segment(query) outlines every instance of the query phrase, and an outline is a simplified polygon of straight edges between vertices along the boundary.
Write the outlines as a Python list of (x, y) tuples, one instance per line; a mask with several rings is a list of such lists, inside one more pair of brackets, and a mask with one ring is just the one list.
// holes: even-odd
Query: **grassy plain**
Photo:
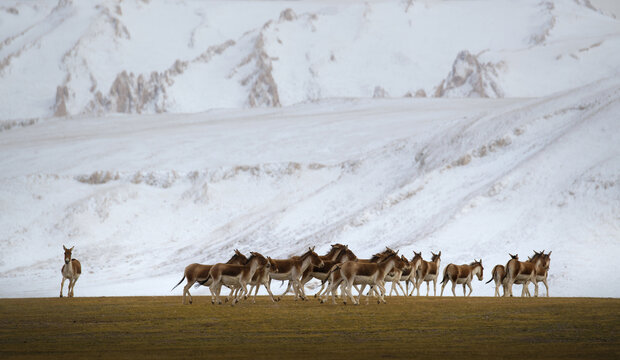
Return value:
[(592, 359), (607, 358), (620, 360), (620, 299), (564, 298), (455, 298), (397, 297), (387, 298), (388, 305), (369, 304), (361, 306), (320, 304), (313, 299), (308, 302), (295, 302), (289, 297), (276, 304), (261, 296), (254, 305), (246, 301), (232, 307), (228, 305), (212, 306), (208, 297), (195, 297), (193, 305), (182, 305), (180, 296), (170, 297), (39, 298), (35, 299), (0, 299), (0, 358), (116, 358), (339, 358), (419, 358), (436, 359), (464, 357), (499, 358), (533, 358)]

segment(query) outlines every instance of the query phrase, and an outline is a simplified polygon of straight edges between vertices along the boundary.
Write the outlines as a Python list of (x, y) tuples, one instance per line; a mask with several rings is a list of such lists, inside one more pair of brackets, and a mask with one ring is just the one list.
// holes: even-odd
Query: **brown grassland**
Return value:
[(316, 300), (295, 302), (289, 297), (276, 304), (261, 296), (254, 305), (246, 301), (235, 306), (210, 304), (210, 297), (196, 296), (193, 305), (182, 305), (180, 296), (163, 297), (40, 298), (34, 299), (0, 299), (0, 359), (29, 358), (319, 358), (416, 358), (437, 359), (462, 357), (497, 358), (561, 358), (577, 359), (620, 358), (620, 299), (564, 298), (478, 298), (388, 297), (386, 305), (371, 304), (361, 306), (320, 304)]

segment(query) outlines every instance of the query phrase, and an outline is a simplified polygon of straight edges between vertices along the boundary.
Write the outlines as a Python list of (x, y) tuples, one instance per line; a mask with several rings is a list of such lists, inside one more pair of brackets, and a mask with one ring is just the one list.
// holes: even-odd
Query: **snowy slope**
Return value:
[[(184, 266), (193, 262), (211, 263), (227, 260), (235, 248), (283, 258), (315, 245), (321, 254), (334, 242), (345, 243), (363, 258), (390, 245), (410, 257), (415, 249), (428, 258), (431, 251), (442, 251), (442, 266), (482, 258), (487, 279), (494, 264), (507, 262), (508, 252), (530, 255), (533, 250), (553, 250), (550, 274), (551, 296), (620, 296), (620, 286), (604, 278), (615, 266), (620, 249), (620, 120), (620, 76), (594, 82), (583, 87), (535, 99), (336, 99), (280, 108), (221, 110), (190, 114), (80, 116), (72, 118), (54, 118), (0, 132), (0, 297), (58, 296), (63, 244), (75, 247), (74, 256), (82, 261), (84, 272), (76, 287), (77, 296), (164, 295), (181, 279)], [(475, 281), (474, 295), (493, 295), (492, 286)]]
[(569, 89), (618, 74), (620, 61), (620, 22), (606, 12), (596, 10), (587, 0), (525, 1), (495, 0), (447, 1), (353, 1), (349, 0), (267, 1), (80, 1), (61, 0), (54, 1), (4, 1), (0, 8), (0, 119), (11, 124), (52, 116), (111, 113), (188, 113), (220, 108), (285, 106), (337, 97), (381, 97), (400, 98), (408, 96), (469, 97), (538, 97)]

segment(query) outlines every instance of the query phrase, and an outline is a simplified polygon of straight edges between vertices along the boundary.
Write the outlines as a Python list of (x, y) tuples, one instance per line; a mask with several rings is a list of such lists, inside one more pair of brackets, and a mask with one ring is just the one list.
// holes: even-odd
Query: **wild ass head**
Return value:
[(235, 253), (234, 254), (227, 263), (228, 264), (237, 264), (244, 265), (248, 262), (248, 258), (244, 255), (237, 249), (234, 250)]
[(246, 264), (247, 264), (251, 265), (254, 261), (257, 265), (257, 268), (265, 268), (269, 269), (270, 267), (270, 263), (264, 256), (257, 252), (250, 252), (251, 255)]
[(72, 251), (74, 248), (74, 246), (68, 249), (63, 245), (64, 253), (64, 258), (65, 264), (69, 264), (71, 262), (72, 256)]
[(431, 262), (438, 262), (440, 260), (441, 252), (440, 250), (439, 253), (435, 254), (434, 252), (431, 252), (432, 255)]
[(514, 255), (509, 253), (509, 257), (510, 255), (511, 259), (515, 259), (517, 260), (519, 259), (518, 254), (516, 254)]
[(335, 260), (337, 262), (351, 261), (355, 261), (358, 259), (356, 255), (347, 247), (341, 251), (338, 255)]
[(472, 273), (476, 275), (481, 282), (483, 279), (483, 271), (484, 269), (482, 263), (482, 259), (478, 260), (473, 259), (475, 261), (470, 264), (472, 267)]
[(308, 248), (310, 249), (299, 258), (303, 261), (308, 258), (310, 259), (310, 263), (311, 265), (316, 267), (321, 268), (325, 265), (324, 264), (323, 260), (314, 252), (315, 247), (310, 247)]

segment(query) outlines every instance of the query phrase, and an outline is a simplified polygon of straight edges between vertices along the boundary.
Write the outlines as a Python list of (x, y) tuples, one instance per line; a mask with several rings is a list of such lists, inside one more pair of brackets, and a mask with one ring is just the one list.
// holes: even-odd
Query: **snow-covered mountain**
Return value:
[[(442, 266), (482, 258), (487, 280), (494, 265), (507, 262), (509, 251), (525, 258), (535, 250), (553, 250), (550, 278), (551, 296), (620, 296), (620, 286), (608, 278), (620, 255), (620, 23), (608, 12), (596, 8), (588, 1), (275, 1), (64, 1), (0, 2), (0, 178), (0, 297), (58, 296), (63, 245), (74, 246), (84, 271), (76, 287), (76, 296), (168, 295), (189, 262), (213, 263), (227, 260), (235, 248), (280, 258), (298, 254), (311, 245), (324, 254), (334, 242), (346, 243), (361, 258), (391, 246), (410, 258), (414, 251), (442, 251)], [(474, 295), (494, 295), (492, 286), (475, 281)]]
[(22, 121), (47, 116), (110, 113), (186, 113), (218, 108), (282, 106), (337, 97), (538, 97), (583, 85), (618, 73), (620, 61), (620, 22), (609, 14), (594, 7), (586, 0), (542, 1), (491, 0), (487, 1), (353, 1), (349, 0), (269, 1), (81, 1), (5, 1), (0, 6), (0, 120)]

